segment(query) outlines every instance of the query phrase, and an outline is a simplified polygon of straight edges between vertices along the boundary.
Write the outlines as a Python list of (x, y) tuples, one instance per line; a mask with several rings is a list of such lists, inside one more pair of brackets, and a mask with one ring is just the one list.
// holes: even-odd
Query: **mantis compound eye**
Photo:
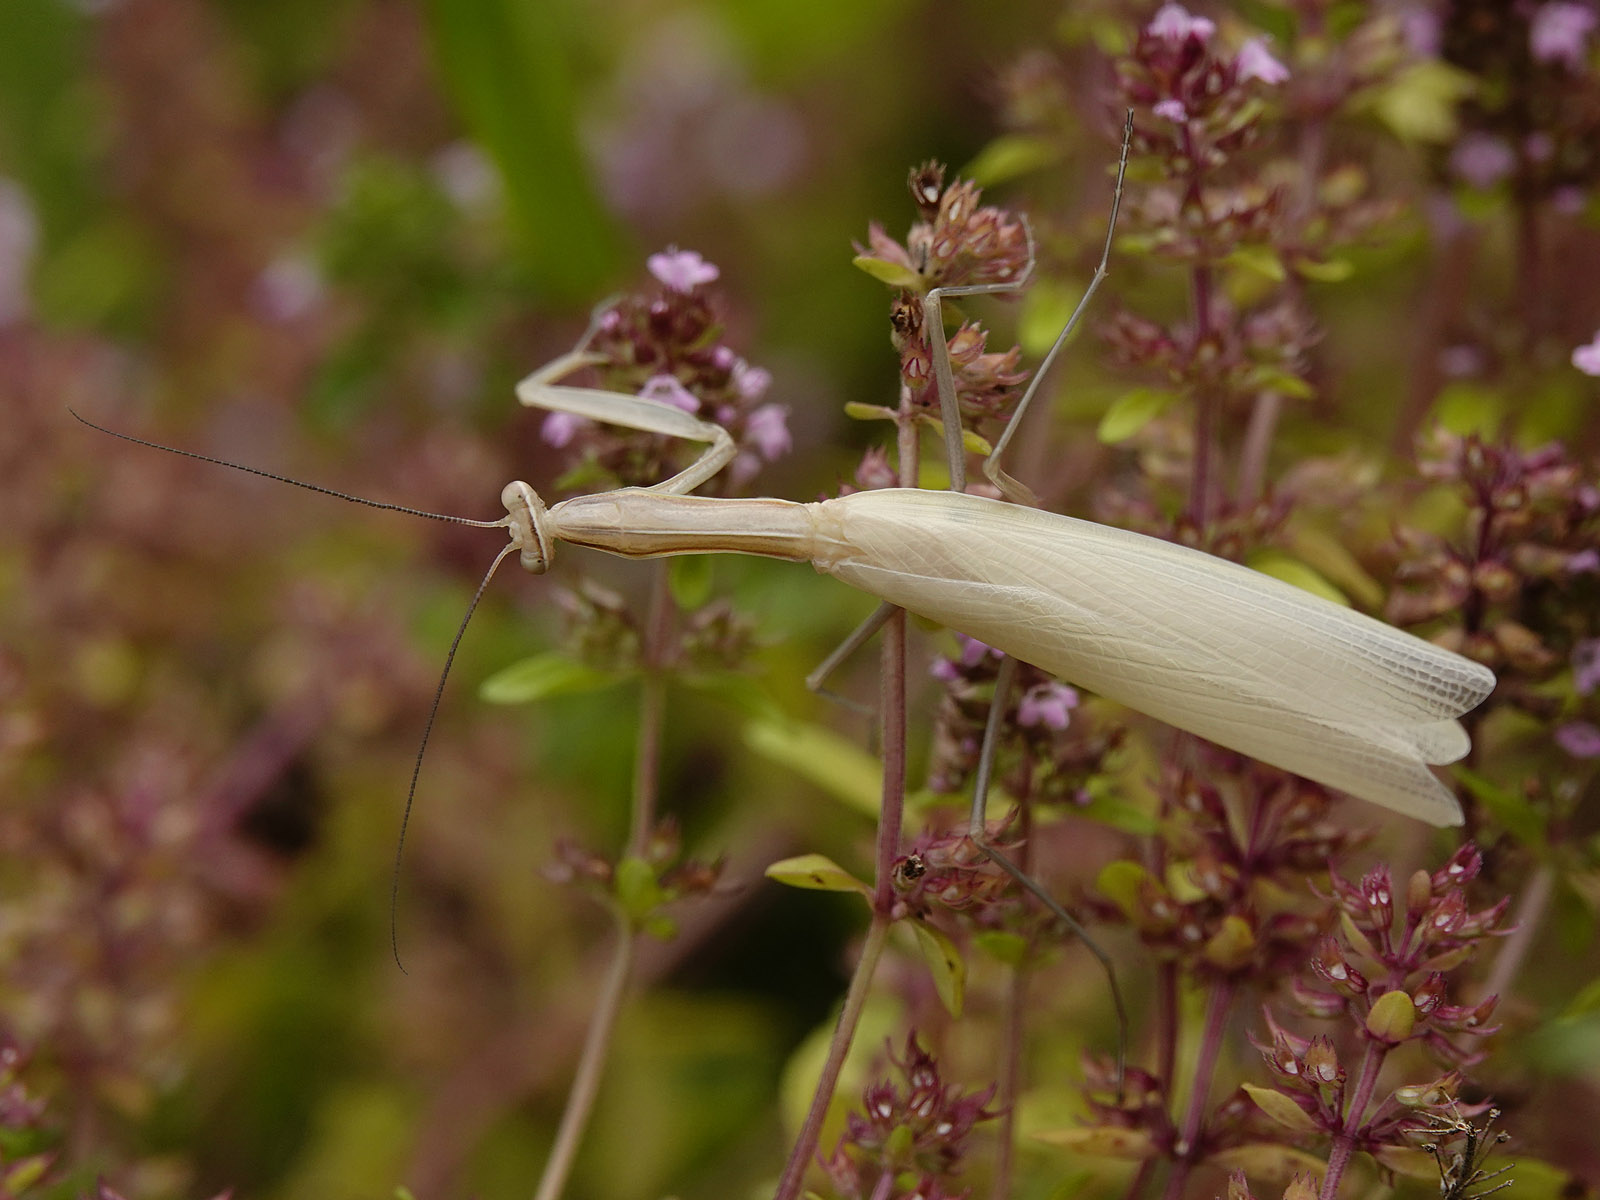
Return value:
[(520, 552), (520, 562), (525, 569), (535, 574), (543, 574), (549, 567), (554, 554), (547, 528), (545, 505), (531, 486), (521, 481), (513, 481), (502, 490), (501, 500), (508, 513), (508, 526), (511, 542)]

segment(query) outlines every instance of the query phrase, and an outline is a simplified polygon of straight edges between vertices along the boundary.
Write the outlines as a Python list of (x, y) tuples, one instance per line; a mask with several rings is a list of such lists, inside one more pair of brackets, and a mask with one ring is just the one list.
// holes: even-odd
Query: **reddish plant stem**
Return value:
[[(807, 1168), (816, 1153), (824, 1120), (869, 993), (875, 969), (893, 924), (893, 866), (899, 854), (905, 797), (906, 755), (906, 613), (897, 610), (882, 628), (881, 699), (883, 758), (882, 795), (875, 853), (873, 913), (862, 952), (830, 1041), (828, 1054), (804, 1121), (780, 1178), (773, 1200), (795, 1200), (800, 1194)], [(908, 401), (903, 397), (897, 424), (898, 485), (916, 487), (918, 472), (918, 426)]]
[(1163, 1194), (1165, 1200), (1179, 1200), (1183, 1195), (1186, 1182), (1193, 1165), (1207, 1110), (1206, 1106), (1233, 1002), (1237, 995), (1237, 984), (1230, 979), (1221, 979), (1213, 984), (1208, 1000), (1206, 1019), (1197, 1053), (1195, 1073), (1178, 1138), (1174, 1146), (1176, 1159)]
[[(590, 1022), (551, 1152), (534, 1194), (536, 1200), (557, 1200), (563, 1193), (597, 1098), (621, 1006), (632, 972), (638, 934), (629, 915), (615, 905), (615, 948), (606, 975), (594, 1000)], [(664, 720), (665, 668), (674, 611), (665, 562), (652, 563), (649, 608), (642, 646), (643, 677), (631, 799), (630, 833), (623, 857), (642, 857), (655, 824), (659, 792), (661, 732)]]
[(1335, 1200), (1340, 1182), (1355, 1147), (1355, 1136), (1362, 1126), (1366, 1109), (1372, 1097), (1387, 1051), (1377, 1042), (1369, 1040), (1362, 1061), (1355, 1090), (1352, 1094), (1343, 1126), (1333, 1139), (1327, 1166), (1318, 1200)]

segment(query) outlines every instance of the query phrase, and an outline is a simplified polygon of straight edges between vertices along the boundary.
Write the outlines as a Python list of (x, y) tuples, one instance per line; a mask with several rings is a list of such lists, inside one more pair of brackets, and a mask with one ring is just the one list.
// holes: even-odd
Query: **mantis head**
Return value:
[(548, 530), (546, 507), (532, 487), (521, 481), (513, 481), (502, 490), (501, 500), (508, 513), (505, 523), (508, 528), (511, 542), (520, 552), (520, 562), (525, 569), (535, 574), (543, 574), (549, 567), (553, 557), (553, 547)]

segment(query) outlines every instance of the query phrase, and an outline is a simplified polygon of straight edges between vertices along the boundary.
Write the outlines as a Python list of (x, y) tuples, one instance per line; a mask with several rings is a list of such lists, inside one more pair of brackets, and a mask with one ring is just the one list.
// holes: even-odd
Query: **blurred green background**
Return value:
[[(512, 711), (483, 705), (472, 693), (488, 673), (560, 636), (548, 582), (501, 576), (467, 636), (424, 769), (399, 900), (405, 975), (388, 955), (387, 879), (410, 762), (445, 646), (497, 538), (358, 510), (104, 438), (72, 422), (66, 407), (131, 433), (412, 506), (493, 518), (504, 480), (547, 484), (559, 466), (510, 390), (521, 374), (572, 345), (594, 303), (644, 279), (644, 255), (677, 243), (720, 265), (731, 342), (774, 375), (798, 448), (758, 486), (803, 500), (837, 489), (876, 430), (842, 419), (844, 400), (894, 401), (883, 288), (849, 266), (870, 218), (904, 229), (906, 170), (931, 156), (961, 165), (993, 135), (994, 72), (1049, 36), (1055, 7), (860, 0), (592, 4), (577, 0), (111, 0), (15, 0), (0, 6), (0, 389), (0, 626), (3, 648), (5, 1025), (37, 1053), (32, 1080), (49, 1101), (69, 1194), (100, 1170), (127, 1194), (310, 1197), (517, 1195), (530, 1189), (553, 1131), (610, 931), (600, 906), (540, 874), (561, 834), (612, 852), (624, 833), (633, 697), (625, 689)], [(736, 891), (687, 913), (683, 937), (646, 953), (573, 1196), (736, 1195), (775, 1173), (786, 1145), (775, 1102), (782, 1065), (835, 1003), (860, 913), (844, 900), (765, 885), (759, 869), (785, 853), (823, 849), (860, 868), (871, 821), (727, 744), (728, 704), (687, 693), (672, 701), (666, 792), (697, 854), (728, 854)], [(871, 603), (794, 566), (722, 562), (715, 579), (754, 615), (767, 644), (753, 672), (791, 712), (824, 713), (798, 682)], [(643, 576), (567, 551), (563, 561), (631, 594)], [(870, 655), (850, 688), (872, 695)]]
[[(554, 586), (583, 572), (636, 599), (646, 570), (564, 550), (550, 580), (500, 577), (467, 634), (426, 761), (399, 888), (400, 973), (389, 954), (387, 893), (404, 788), (443, 654), (497, 537), (353, 508), (103, 437), (72, 422), (66, 408), (143, 437), (418, 508), (493, 519), (505, 480), (547, 488), (563, 466), (511, 393), (518, 377), (573, 345), (596, 302), (643, 281), (645, 255), (676, 244), (718, 263), (730, 342), (775, 376), (769, 399), (788, 405), (796, 452), (758, 478), (761, 492), (805, 501), (838, 490), (882, 428), (843, 419), (845, 402), (893, 403), (897, 377), (881, 286), (849, 265), (873, 218), (898, 237), (912, 217), (904, 179), (925, 158), (968, 164), (995, 137), (999, 77), (1048, 47), (1137, 20), (1108, 3), (918, 3), (911, 0), (621, 0), (8, 0), (0, 6), (0, 943), (5, 955), (0, 1031), (37, 1050), (31, 1076), (60, 1156), (51, 1195), (73, 1195), (101, 1171), (127, 1195), (317, 1198), (528, 1194), (553, 1134), (611, 932), (600, 905), (544, 876), (559, 836), (611, 853), (624, 837), (636, 699), (626, 687), (507, 710), (475, 698), (485, 677), (561, 637)], [(750, 1195), (775, 1175), (788, 1142), (779, 1100), (786, 1064), (831, 1016), (863, 915), (849, 898), (785, 890), (760, 879), (768, 861), (816, 850), (866, 874), (871, 817), (743, 748), (727, 694), (676, 688), (669, 706), (664, 794), (697, 856), (728, 855), (731, 890), (685, 910), (678, 939), (647, 948), (570, 1195), (595, 1200)], [(1286, 434), (1297, 449), (1378, 448), (1419, 426), (1441, 391), (1418, 346), (1417, 292), (1505, 296), (1509, 241), (1491, 213), (1481, 242), (1426, 241), (1417, 221), (1383, 246), (1357, 248), (1363, 291), (1318, 293), (1344, 410)], [(754, 617), (764, 641), (746, 679), (780, 708), (858, 735), (863, 721), (810, 697), (800, 681), (872, 604), (799, 566), (725, 559), (712, 567), (714, 587)], [(1087, 53), (1053, 168), (1032, 176), (1035, 226), (1066, 232), (1068, 277), (1025, 311), (1049, 327), (1100, 229), (1119, 122)], [(1526, 391), (1456, 390), (1448, 417), (1460, 429), (1512, 416), (1529, 436), (1566, 435), (1594, 451), (1588, 381), (1554, 369)], [(1086, 510), (1097, 419), (1119, 387), (1083, 352), (1062, 408), (1084, 432), (1055, 466), (1070, 502)], [(1056, 1000), (1094, 1015), (1046, 1040), (1037, 1071), (1068, 1093), (1080, 1046), (1110, 1037), (1097, 976), (1055, 975)], [(1546, 294), (1566, 347), (1589, 337), (1594, 247), (1580, 243)], [(1384, 141), (1375, 171), (1413, 201), (1427, 154)], [(1151, 308), (1181, 311), (1183, 283), (1119, 263)], [(899, 965), (883, 988), (936, 1007), (920, 967)], [(904, 1026), (891, 1000), (861, 1036), (874, 1047)], [(870, 699), (870, 654), (837, 685)]]

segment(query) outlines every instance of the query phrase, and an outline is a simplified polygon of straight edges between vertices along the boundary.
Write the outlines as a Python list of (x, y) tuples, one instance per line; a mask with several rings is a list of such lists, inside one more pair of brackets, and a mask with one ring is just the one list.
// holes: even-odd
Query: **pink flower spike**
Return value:
[(1181, 125), (1187, 118), (1187, 111), (1181, 102), (1175, 99), (1167, 99), (1154, 105), (1152, 111), (1158, 116)]
[(1558, 727), (1554, 735), (1556, 741), (1567, 753), (1576, 758), (1585, 759), (1600, 757), (1600, 729), (1590, 723), (1582, 721), (1573, 721)]
[(639, 397), (662, 403), (692, 414), (699, 410), (700, 402), (676, 377), (666, 374), (658, 374), (646, 381), (639, 393)]
[(1582, 66), (1588, 36), (1595, 28), (1597, 19), (1595, 13), (1585, 5), (1564, 0), (1554, 0), (1541, 6), (1534, 14), (1530, 22), (1529, 42), (1532, 58), (1545, 62), (1561, 62), (1574, 69)]
[(1215, 31), (1215, 24), (1208, 19), (1194, 16), (1177, 3), (1166, 3), (1155, 15), (1144, 31), (1150, 36), (1174, 43), (1179, 43), (1192, 36), (1198, 38), (1202, 43), (1208, 41)]
[(1070, 711), (1078, 706), (1080, 698), (1076, 690), (1062, 683), (1053, 681), (1031, 688), (1020, 700), (1017, 719), (1019, 724), (1025, 727), (1042, 725), (1057, 731), (1066, 729), (1070, 721)]
[(1580, 371), (1588, 375), (1600, 377), (1600, 330), (1590, 342), (1575, 349), (1571, 356), (1572, 365)]
[(1240, 48), (1234, 63), (1238, 78), (1241, 82), (1256, 79), (1269, 86), (1276, 86), (1286, 81), (1290, 75), (1289, 69), (1266, 49), (1266, 38), (1258, 37), (1249, 40)]
[(569, 444), (582, 426), (588, 423), (584, 419), (570, 413), (562, 412), (552, 412), (547, 415), (541, 425), (541, 437), (549, 445), (556, 448), (563, 448)]
[(784, 406), (770, 403), (755, 410), (750, 414), (745, 430), (747, 440), (752, 443), (763, 458), (770, 462), (788, 453), (792, 447), (792, 440), (786, 424), (788, 409)]
[(715, 281), (721, 273), (715, 265), (708, 262), (697, 252), (690, 250), (680, 250), (674, 246), (669, 246), (666, 251), (651, 255), (647, 260), (647, 266), (651, 274), (668, 289), (682, 293), (692, 292), (697, 286)]

